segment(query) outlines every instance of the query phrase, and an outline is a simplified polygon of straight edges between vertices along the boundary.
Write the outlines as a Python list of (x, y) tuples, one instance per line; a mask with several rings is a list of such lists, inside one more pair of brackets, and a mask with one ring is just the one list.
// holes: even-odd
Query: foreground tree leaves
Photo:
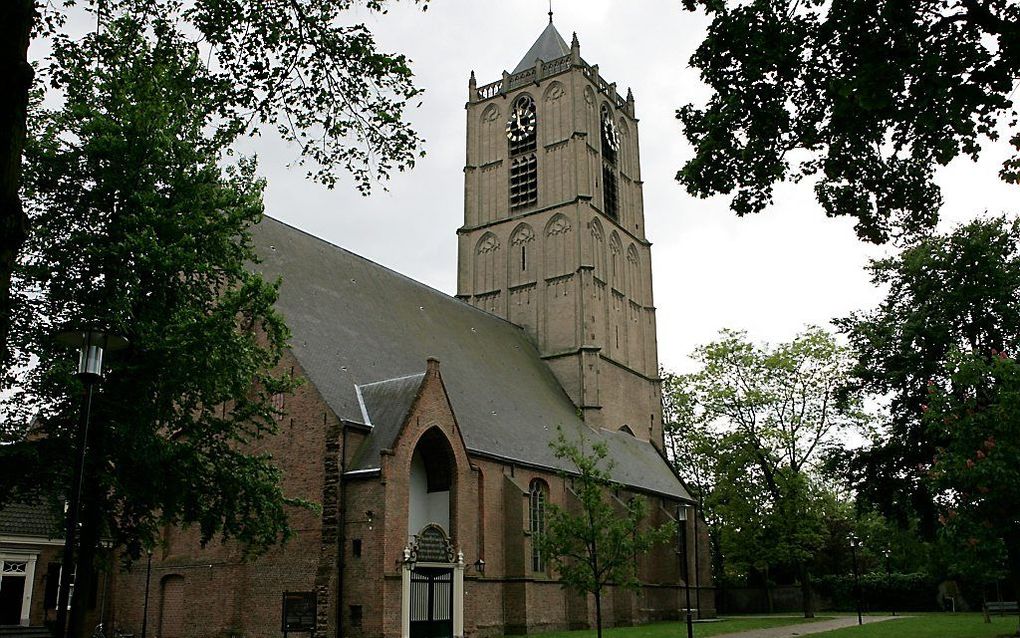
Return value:
[(256, 258), (247, 230), (261, 219), (263, 182), (256, 178), (254, 160), (231, 161), (222, 139), (207, 136), (219, 106), (211, 89), (219, 80), (205, 73), (195, 46), (157, 18), (145, 23), (124, 16), (110, 22), (102, 35), (81, 44), (57, 40), (55, 79), (66, 87), (66, 102), (52, 110), (33, 104), (26, 178), (26, 206), (35, 227), (14, 281), (17, 305), (14, 326), (23, 374), (16, 393), (5, 398), (4, 446), (0, 446), (0, 468), (10, 469), (7, 457), (17, 462), (16, 472), (0, 471), (0, 499), (50, 497), (58, 502), (71, 482), (72, 435), (80, 410), (81, 385), (72, 377), (75, 355), (53, 341), (57, 328), (94, 322), (129, 337), (130, 349), (108, 357), (106, 377), (93, 400), (82, 513), (80, 584), (74, 598), (84, 600), (101, 538), (109, 539), (130, 560), (159, 543), (165, 525), (195, 526), (202, 542), (236, 538), (246, 553), (257, 553), (288, 536), (287, 505), (305, 505), (284, 495), (280, 472), (267, 454), (255, 451), (260, 439), (277, 431), (273, 395), (292, 391), (297, 381), (277, 369), (290, 333), (274, 307), (278, 286), (249, 271)]
[(709, 32), (690, 60), (714, 93), (705, 108), (688, 104), (676, 112), (696, 153), (676, 176), (694, 196), (732, 195), (731, 208), (738, 215), (760, 212), (772, 203), (776, 183), (812, 177), (817, 198), (828, 216), (853, 216), (860, 239), (877, 244), (934, 228), (942, 198), (933, 178), (935, 169), (962, 155), (977, 160), (983, 141), (995, 140), (1007, 129), (1017, 153), (1004, 163), (1000, 176), (1008, 182), (1020, 183), (1020, 135), (1011, 98), (1020, 64), (1020, 5), (1008, 0), (916, 0), (909, 2), (877, 2), (873, 0), (683, 0), (686, 10), (704, 9), (713, 19)]
[(805, 617), (814, 615), (810, 566), (825, 540), (823, 492), (816, 471), (822, 451), (843, 433), (868, 424), (860, 392), (839, 393), (846, 384), (852, 363), (849, 351), (838, 344), (832, 335), (818, 328), (810, 328), (789, 342), (772, 346), (756, 345), (743, 333), (724, 329), (717, 341), (699, 347), (693, 355), (701, 369), (688, 375), (665, 375), (663, 400), (667, 445), (679, 473), (692, 482), (717, 541), (725, 571), (745, 574), (754, 569), (768, 578), (769, 571), (781, 567), (797, 569), (803, 589)]
[(873, 445), (855, 453), (837, 454), (831, 460), (838, 473), (848, 477), (863, 502), (872, 503), (903, 524), (918, 514), (925, 538), (934, 539), (936, 512), (930, 487), (925, 478), (925, 469), (941, 443), (937, 432), (923, 426), (923, 406), (929, 404), (928, 383), (945, 384), (953, 370), (949, 360), (954, 351), (987, 353), (1006, 350), (1020, 341), (1020, 219), (995, 218), (972, 221), (951, 231), (914, 242), (897, 255), (871, 263), (872, 283), (888, 290), (877, 309), (854, 314), (836, 322), (848, 336), (858, 356), (853, 372), (853, 385), (875, 396), (888, 397), (889, 423)]
[(992, 350), (987, 352), (953, 352), (948, 361), (950, 373), (944, 381), (931, 383), (928, 388), (930, 404), (923, 406), (924, 420), (933, 437), (943, 442), (927, 465), (928, 480), (940, 509), (941, 535), (954, 568), (980, 582), (989, 582), (1007, 573), (1015, 586), (1020, 586), (1020, 465), (1016, 462), (1020, 455), (1020, 365), (1004, 351)]
[[(147, 39), (172, 33), (196, 42), (201, 54), (195, 59), (191, 90), (203, 91), (214, 110), (206, 124), (221, 142), (274, 129), (283, 141), (294, 145), (294, 163), (308, 166), (308, 176), (332, 188), (346, 172), (364, 195), (394, 172), (409, 169), (422, 154), (422, 140), (406, 121), (406, 110), (422, 92), (413, 85), (410, 63), (405, 56), (379, 50), (369, 29), (363, 24), (350, 24), (346, 12), (359, 7), (381, 13), (395, 0), (99, 0), (42, 2), (34, 0), (5, 0), (0, 11), (0, 81), (6, 90), (0, 92), (0, 364), (6, 372), (14, 345), (9, 340), (9, 277), (31, 227), (22, 209), (20, 170), (32, 70), (27, 61), (27, 49), (32, 38), (50, 37), (57, 48), (70, 49), (89, 42), (91, 35), (80, 41), (65, 30), (66, 14), (79, 6), (94, 12), (100, 24), (125, 16), (139, 23)], [(59, 93), (69, 80), (58, 72), (48, 76), (46, 87)]]
[(603, 442), (590, 442), (585, 438), (570, 441), (560, 428), (557, 438), (550, 445), (556, 457), (567, 462), (571, 469), (563, 477), (571, 483), (570, 493), (575, 503), (559, 505), (549, 504), (547, 531), (534, 541), (549, 558), (564, 585), (585, 596), (590, 593), (594, 597), (597, 637), (602, 638), (602, 604), (606, 586), (612, 584), (624, 588), (637, 587), (637, 557), (647, 552), (655, 545), (667, 542), (677, 534), (676, 525), (670, 522), (654, 528), (643, 524), (650, 511), (644, 497), (636, 496), (624, 503), (611, 493), (617, 485), (611, 479), (613, 463)]

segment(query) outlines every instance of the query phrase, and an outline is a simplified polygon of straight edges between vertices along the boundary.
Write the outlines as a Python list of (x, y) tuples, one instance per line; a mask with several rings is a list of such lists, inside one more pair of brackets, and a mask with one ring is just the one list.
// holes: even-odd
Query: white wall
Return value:
[(412, 459), (410, 472), (409, 489), (408, 538), (415, 535), (426, 525), (430, 523), (439, 524), (449, 535), (450, 531), (450, 491), (427, 493), (427, 476), (426, 467), (420, 453), (416, 451)]

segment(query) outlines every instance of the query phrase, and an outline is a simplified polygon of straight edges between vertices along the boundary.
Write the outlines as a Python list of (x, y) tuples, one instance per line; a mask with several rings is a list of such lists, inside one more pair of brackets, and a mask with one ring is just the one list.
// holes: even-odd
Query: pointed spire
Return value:
[(549, 9), (548, 13), (549, 19), (549, 24), (553, 24), (553, 17), (552, 0), (549, 0)]
[(469, 101), (474, 101), (477, 97), (477, 83), (474, 71), (472, 70), (470, 74), (469, 83)]
[(556, 29), (554, 25), (550, 22), (529, 50), (514, 69), (512, 73), (517, 73), (535, 66), (537, 60), (551, 61), (570, 54), (570, 48)]

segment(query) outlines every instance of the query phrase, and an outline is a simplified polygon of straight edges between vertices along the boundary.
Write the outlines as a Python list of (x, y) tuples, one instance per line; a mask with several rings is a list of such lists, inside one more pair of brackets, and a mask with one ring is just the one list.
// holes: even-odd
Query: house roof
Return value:
[(47, 502), (29, 503), (12, 502), (0, 509), (0, 536), (16, 536), (38, 538), (61, 538), (63, 534), (59, 532), (60, 521)]
[(656, 493), (686, 499), (690, 498), (657, 450), (650, 444), (624, 434), (592, 431), (577, 415), (575, 407), (521, 328), (414, 280), (267, 216), (253, 231), (253, 242), (263, 261), (254, 268), (270, 279), (283, 278), (278, 305), (292, 332), (292, 350), (307, 376), (339, 418), (374, 426), (352, 469), (361, 470), (379, 468), (379, 451), (391, 444), (417, 391), (428, 356), (442, 362), (443, 380), (468, 451), (500, 459), (554, 469), (570, 469), (554, 456), (549, 446), (559, 425), (574, 440), (583, 434), (606, 442), (617, 465), (614, 474), (621, 483)]
[(536, 62), (540, 59), (545, 63), (562, 57), (570, 53), (570, 47), (558, 32), (550, 18), (549, 23), (532, 46), (511, 73), (516, 73), (535, 66)]

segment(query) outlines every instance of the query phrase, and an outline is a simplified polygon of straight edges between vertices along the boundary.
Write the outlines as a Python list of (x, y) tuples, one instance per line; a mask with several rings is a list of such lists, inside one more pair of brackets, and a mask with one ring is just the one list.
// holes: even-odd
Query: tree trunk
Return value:
[(37, 15), (34, 0), (1, 0), (0, 5), (0, 97), (0, 114), (0, 362), (6, 370), (10, 349), (9, 338), (12, 310), (10, 289), (12, 272), (19, 252), (27, 237), (29, 224), (21, 203), (19, 191), (21, 180), (22, 157), (25, 143), (28, 99), (34, 73), (26, 58), (32, 30)]
[(800, 567), (801, 575), (801, 581), (803, 605), (804, 618), (815, 618), (815, 612), (814, 595), (811, 580), (810, 570), (806, 562), (802, 562)]
[(769, 575), (769, 570), (766, 568), (763, 573), (764, 579), (764, 584), (766, 599), (767, 613), (771, 614), (774, 613), (774, 606), (773, 595)]
[(596, 615), (597, 638), (602, 638), (602, 622), (601, 599), (601, 591), (597, 590), (594, 594), (595, 599)]

